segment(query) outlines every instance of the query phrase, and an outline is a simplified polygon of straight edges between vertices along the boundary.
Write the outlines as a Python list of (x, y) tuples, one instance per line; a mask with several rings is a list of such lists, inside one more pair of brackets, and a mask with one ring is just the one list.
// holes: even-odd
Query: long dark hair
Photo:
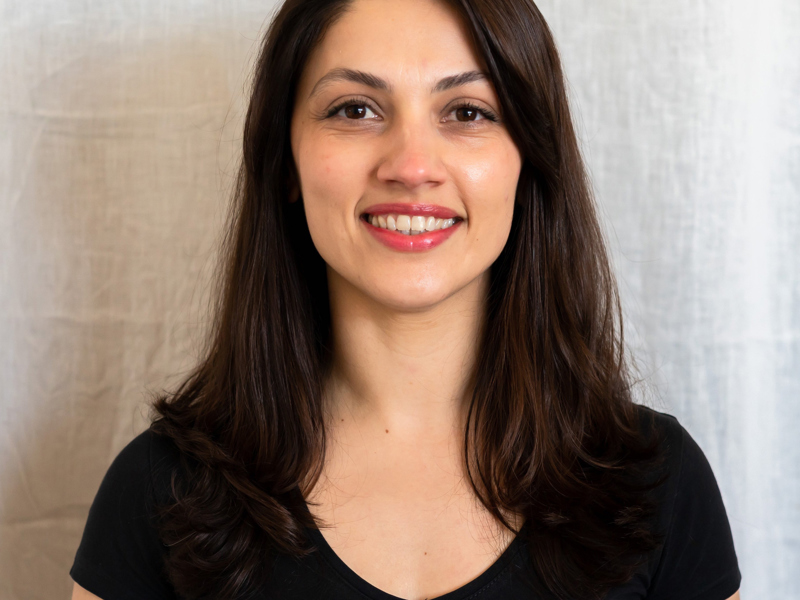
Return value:
[[(570, 116), (559, 56), (545, 21), (532, 0), (447, 0), (463, 17), (496, 89), (508, 128), (523, 157), (511, 232), (505, 248), (492, 268), (484, 332), (475, 366), (464, 441), (464, 458), (475, 494), (496, 519), (513, 530), (504, 513), (524, 517), (532, 562), (543, 584), (557, 598), (597, 598), (628, 579), (660, 540), (651, 523), (655, 508), (643, 482), (660, 456), (656, 439), (645, 440), (630, 390), (631, 377), (624, 357), (620, 304)], [(318, 480), (325, 454), (322, 388), (330, 361), (330, 323), (325, 267), (310, 238), (301, 202), (288, 203), (294, 170), (289, 130), (298, 79), (312, 49), (349, 4), (349, 0), (287, 0), (274, 18), (258, 59), (244, 132), (243, 158), (224, 247), (216, 319), (204, 359), (176, 391), (155, 400), (153, 429), (175, 441), (190, 475), (174, 487), (174, 503), (162, 507), (161, 536), (170, 549), (167, 567), (177, 591), (190, 598), (238, 598), (265, 582), (264, 558), (282, 552), (300, 557), (312, 551), (305, 529), (317, 526), (301, 496)]]

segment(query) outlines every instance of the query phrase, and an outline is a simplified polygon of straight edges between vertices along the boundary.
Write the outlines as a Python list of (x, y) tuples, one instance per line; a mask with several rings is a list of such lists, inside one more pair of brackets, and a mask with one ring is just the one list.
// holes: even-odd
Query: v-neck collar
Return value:
[[(338, 556), (318, 529), (310, 528), (309, 533), (318, 550), (338, 575), (357, 591), (371, 600), (405, 600), (388, 593), (376, 587), (365, 580), (356, 573)], [(463, 600), (474, 595), (494, 580), (509, 566), (520, 549), (523, 542), (525, 526), (490, 567), (471, 581), (457, 589), (428, 600)]]

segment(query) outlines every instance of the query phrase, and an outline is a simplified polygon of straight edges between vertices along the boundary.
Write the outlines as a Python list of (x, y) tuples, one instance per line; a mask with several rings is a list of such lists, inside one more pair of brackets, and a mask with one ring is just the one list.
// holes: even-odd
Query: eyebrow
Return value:
[[(316, 82), (309, 95), (310, 98), (321, 92), (323, 88), (335, 81), (346, 81), (363, 84), (368, 87), (384, 91), (391, 91), (392, 87), (387, 81), (377, 76), (362, 71), (345, 68), (334, 68)], [(430, 93), (440, 93), (469, 83), (488, 79), (485, 73), (473, 70), (446, 77), (438, 81)]]

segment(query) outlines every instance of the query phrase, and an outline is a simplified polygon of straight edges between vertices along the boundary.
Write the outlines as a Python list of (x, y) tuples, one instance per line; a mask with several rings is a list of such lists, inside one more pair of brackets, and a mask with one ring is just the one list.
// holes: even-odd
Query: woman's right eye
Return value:
[(359, 120), (372, 119), (377, 116), (367, 104), (359, 103), (354, 103), (350, 102), (333, 108), (330, 112), (328, 116), (339, 116), (349, 120)]

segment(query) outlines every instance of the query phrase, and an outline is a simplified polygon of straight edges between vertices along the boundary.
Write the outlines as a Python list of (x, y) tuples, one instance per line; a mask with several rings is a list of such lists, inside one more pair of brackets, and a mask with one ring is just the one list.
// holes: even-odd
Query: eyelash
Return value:
[[(336, 116), (339, 111), (348, 106), (365, 106), (374, 112), (377, 112), (370, 102), (360, 98), (351, 98), (341, 102), (334, 106), (326, 113), (325, 118), (332, 118)], [(493, 111), (480, 107), (473, 103), (465, 101), (452, 107), (450, 113), (460, 109), (465, 109), (474, 110), (480, 113), (486, 119), (493, 122), (498, 122), (499, 118)], [(476, 121), (458, 122), (468, 127)], [(354, 121), (359, 119), (350, 119)]]

